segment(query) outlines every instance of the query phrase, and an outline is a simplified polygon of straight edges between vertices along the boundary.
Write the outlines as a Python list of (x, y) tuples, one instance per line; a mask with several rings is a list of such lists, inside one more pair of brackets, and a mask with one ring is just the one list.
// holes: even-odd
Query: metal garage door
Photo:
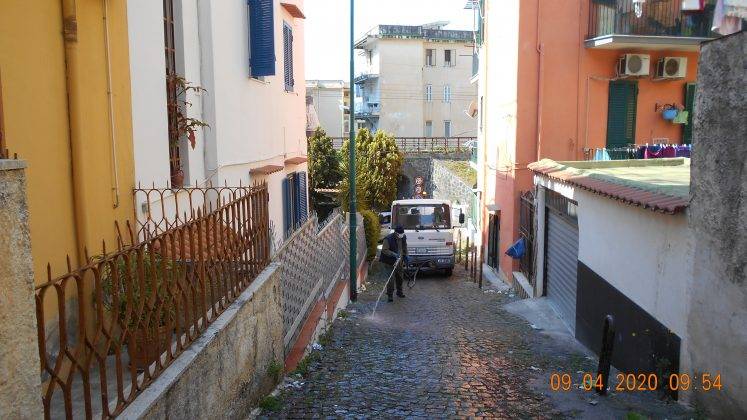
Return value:
[(575, 335), (575, 324), (577, 285), (578, 235), (578, 225), (565, 215), (560, 215), (557, 211), (548, 208), (547, 215), (546, 270), (546, 289), (549, 302)]

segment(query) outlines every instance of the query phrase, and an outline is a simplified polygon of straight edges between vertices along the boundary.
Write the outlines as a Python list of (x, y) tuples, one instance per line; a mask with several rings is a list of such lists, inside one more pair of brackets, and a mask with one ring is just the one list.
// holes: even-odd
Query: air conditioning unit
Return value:
[(656, 79), (676, 79), (685, 78), (687, 71), (687, 57), (664, 57), (657, 62), (656, 75)]
[(650, 56), (646, 54), (624, 54), (619, 58), (618, 65), (618, 76), (627, 76), (632, 77), (645, 76), (649, 76)]

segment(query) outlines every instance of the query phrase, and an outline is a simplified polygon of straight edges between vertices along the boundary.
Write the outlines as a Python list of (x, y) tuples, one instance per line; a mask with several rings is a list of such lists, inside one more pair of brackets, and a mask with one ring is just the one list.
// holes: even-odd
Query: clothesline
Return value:
[(598, 148), (594, 149), (594, 153), (590, 160), (614, 160), (637, 159), (665, 158), (684, 157), (690, 158), (692, 151), (692, 145), (666, 144), (652, 144), (638, 145), (632, 144), (627, 146), (608, 148)]

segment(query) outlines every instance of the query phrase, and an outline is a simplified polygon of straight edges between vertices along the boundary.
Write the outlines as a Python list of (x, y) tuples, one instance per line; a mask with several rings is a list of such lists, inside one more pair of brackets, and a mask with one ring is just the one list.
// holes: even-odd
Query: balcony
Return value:
[(713, 15), (714, 5), (707, 4), (704, 11), (682, 11), (680, 0), (591, 0), (588, 33), (585, 43), (586, 48), (612, 49), (637, 48), (651, 50), (667, 49), (685, 51), (698, 51), (700, 43), (717, 36), (710, 30)]
[(354, 84), (362, 84), (369, 80), (371, 80), (375, 79), (379, 77), (379, 75), (374, 73), (363, 73), (358, 75), (358, 76), (354, 78)]

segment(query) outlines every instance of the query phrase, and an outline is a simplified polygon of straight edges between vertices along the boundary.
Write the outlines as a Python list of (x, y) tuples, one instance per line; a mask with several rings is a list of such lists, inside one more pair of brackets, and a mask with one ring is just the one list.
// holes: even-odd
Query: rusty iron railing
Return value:
[(139, 215), (137, 224), (116, 225), (118, 235), (115, 248), (109, 251), (104, 243), (101, 256), (85, 256), (86, 263), (77, 269), (68, 261), (64, 274), (55, 278), (49, 265), (46, 281), (38, 285), (35, 292), (42, 381), (42, 400), (46, 418), (110, 418), (116, 416), (162, 373), (246, 288), (270, 261), (267, 184), (250, 187), (220, 187), (168, 189), (138, 188), (134, 194)]
[[(472, 146), (476, 141), (476, 137), (398, 137), (394, 139), (400, 151), (407, 153), (450, 153), (471, 152)], [(337, 150), (341, 149), (343, 143), (348, 137), (332, 137), (333, 147)]]

